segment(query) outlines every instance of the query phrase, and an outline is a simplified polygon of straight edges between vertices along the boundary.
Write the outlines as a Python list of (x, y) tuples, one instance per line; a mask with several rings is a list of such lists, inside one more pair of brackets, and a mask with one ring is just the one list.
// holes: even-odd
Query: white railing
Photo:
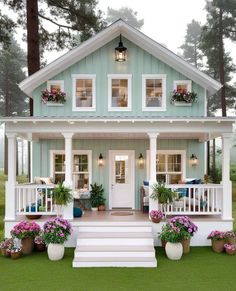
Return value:
[(55, 185), (28, 184), (18, 184), (20, 185), (16, 185), (16, 214), (19, 215), (52, 215), (56, 214), (53, 203), (52, 191)]
[(188, 215), (218, 215), (222, 213), (222, 204), (223, 186), (216, 184), (198, 184), (194, 185), (190, 184), (174, 184), (165, 186), (179, 193), (179, 197), (185, 191), (187, 195), (164, 206), (167, 209), (163, 209), (163, 205), (159, 205), (160, 209), (165, 211), (166, 215), (175, 215), (179, 214)]

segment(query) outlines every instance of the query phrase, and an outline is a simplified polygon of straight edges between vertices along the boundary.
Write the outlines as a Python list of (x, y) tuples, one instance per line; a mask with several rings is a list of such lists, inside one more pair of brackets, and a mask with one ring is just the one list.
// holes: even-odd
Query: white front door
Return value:
[(115, 151), (111, 150), (113, 151), (109, 151), (109, 159), (110, 163), (109, 176), (110, 191), (109, 196), (109, 209), (118, 208), (127, 208), (134, 209), (135, 200), (134, 181), (135, 177), (134, 176), (134, 169), (135, 164), (134, 162), (135, 158), (134, 151), (130, 150), (125, 150)]

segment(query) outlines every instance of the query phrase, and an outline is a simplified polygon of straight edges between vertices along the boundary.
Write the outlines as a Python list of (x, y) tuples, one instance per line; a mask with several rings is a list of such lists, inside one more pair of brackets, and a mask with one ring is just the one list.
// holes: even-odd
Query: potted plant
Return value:
[(212, 231), (208, 236), (207, 239), (211, 239), (212, 247), (213, 251), (219, 253), (223, 252), (224, 251), (225, 237), (225, 232), (214, 230), (216, 231)]
[(169, 203), (173, 202), (173, 200), (176, 195), (176, 193), (169, 188), (165, 187), (165, 184), (161, 183), (155, 183), (152, 187), (153, 193), (149, 196), (155, 201), (159, 201), (157, 202), (163, 205), (162, 209), (163, 211), (166, 209), (166, 205)]
[(70, 223), (66, 220), (62, 218), (58, 217), (57, 217), (47, 221), (43, 226), (44, 233), (43, 237), (45, 242), (47, 246), (47, 250), (48, 256), (50, 260), (55, 261), (62, 259), (64, 255), (64, 243), (68, 238), (70, 235), (72, 230), (71, 227)]
[(20, 258), (22, 251), (21, 243), (19, 239), (14, 237), (13, 242), (8, 249), (8, 251), (10, 254), (11, 258), (15, 260), (16, 259)]
[(13, 238), (17, 238), (21, 240), (22, 248), (22, 254), (28, 254), (32, 253), (34, 245), (34, 237), (39, 234), (40, 230), (40, 226), (36, 223), (33, 221), (23, 221), (15, 225), (11, 231), (11, 234)]
[(193, 102), (196, 102), (197, 100), (197, 94), (195, 92), (191, 92), (186, 90), (173, 90), (171, 96), (171, 103), (175, 105), (176, 106), (187, 105), (191, 106)]
[(157, 223), (159, 223), (165, 216), (163, 212), (159, 210), (152, 210), (149, 214), (152, 221), (152, 222)]
[(198, 228), (191, 220), (188, 216), (176, 216), (172, 218), (169, 221), (173, 226), (179, 228), (181, 233), (182, 238), (181, 242), (183, 246), (183, 253), (185, 254), (189, 253), (190, 249), (190, 240), (196, 231), (197, 233)]
[(41, 99), (44, 104), (50, 103), (59, 104), (64, 104), (66, 101), (66, 93), (61, 91), (62, 90), (52, 90), (50, 91), (46, 89), (41, 91)]
[(234, 244), (230, 245), (232, 244), (225, 244), (224, 247), (227, 254), (231, 255), (235, 255), (236, 253), (236, 245)]
[(63, 185), (63, 183), (59, 183), (53, 190), (53, 196), (54, 202), (56, 206), (57, 217), (58, 215), (59, 217), (62, 213), (62, 208), (63, 206), (67, 206), (73, 199), (73, 197), (71, 193), (71, 189)]
[(45, 243), (43, 235), (44, 235), (42, 231), (34, 238), (34, 243), (35, 249), (39, 252), (45, 251)]
[(105, 201), (105, 198), (103, 197), (104, 189), (101, 183), (99, 186), (96, 182), (94, 184), (90, 184), (91, 189), (90, 192), (90, 199), (92, 210), (96, 211), (100, 205), (104, 205)]
[(10, 251), (11, 247), (13, 244), (13, 239), (11, 238), (4, 238), (2, 242), (0, 243), (0, 247), (2, 255), (8, 257), (11, 255)]
[(177, 260), (181, 259), (183, 252), (183, 247), (180, 241), (183, 239), (182, 234), (179, 228), (174, 226), (170, 223), (168, 222), (164, 227), (163, 225), (162, 230), (159, 236), (160, 238), (165, 240), (166, 242), (165, 249), (167, 257), (172, 260)]
[(229, 231), (225, 232), (225, 238), (228, 243), (232, 245), (236, 245), (236, 232), (234, 231)]

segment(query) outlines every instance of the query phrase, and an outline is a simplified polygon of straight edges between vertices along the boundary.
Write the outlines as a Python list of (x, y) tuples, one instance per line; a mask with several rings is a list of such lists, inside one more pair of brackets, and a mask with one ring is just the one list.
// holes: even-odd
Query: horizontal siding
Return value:
[[(176, 116), (204, 116), (204, 89), (196, 83), (192, 83), (192, 88), (198, 95), (198, 102), (191, 107), (176, 107), (170, 104), (170, 94), (173, 89), (173, 80), (184, 80), (189, 78), (177, 71), (126, 39), (123, 39), (124, 44), (128, 49), (128, 57), (126, 62), (120, 63), (114, 61), (114, 49), (117, 45), (119, 39), (117, 38), (91, 54), (87, 57), (76, 63), (66, 70), (57, 75), (51, 79), (60, 80), (64, 80), (65, 90), (67, 94), (67, 100), (64, 106), (60, 107), (49, 107), (41, 102), (41, 90), (46, 89), (46, 82), (35, 90), (33, 94), (34, 98), (34, 116), (65, 116), (90, 117), (129, 116), (133, 118), (143, 117)], [(142, 112), (142, 74), (167, 74), (166, 84), (167, 100), (167, 110), (163, 112)], [(97, 105), (96, 112), (72, 112), (72, 81), (71, 74), (96, 74), (96, 89)], [(132, 74), (132, 112), (108, 112), (108, 88), (107, 74)]]
[[(146, 166), (143, 170), (138, 167), (138, 158), (140, 153), (142, 153), (146, 162), (146, 152), (149, 148), (149, 144), (148, 140), (73, 140), (73, 150), (92, 150), (92, 173), (93, 183), (96, 182), (104, 185), (105, 191), (105, 195), (107, 199), (106, 203), (108, 204), (109, 174), (109, 163), (108, 159), (109, 155), (109, 150), (135, 150), (135, 196), (136, 194), (135, 205), (136, 209), (139, 209), (140, 205), (140, 197), (139, 190), (142, 183), (146, 178)], [(194, 140), (158, 140), (157, 145), (157, 149), (164, 150), (186, 150), (186, 178), (190, 177), (203, 178), (204, 172), (204, 144)], [(40, 176), (45, 177), (50, 176), (50, 150), (60, 150), (64, 149), (64, 140), (43, 140), (33, 144), (33, 176)], [(194, 167), (189, 166), (188, 159), (193, 152), (197, 155), (199, 162), (198, 166)], [(97, 164), (97, 158), (101, 152), (104, 158), (104, 166), (100, 168)]]

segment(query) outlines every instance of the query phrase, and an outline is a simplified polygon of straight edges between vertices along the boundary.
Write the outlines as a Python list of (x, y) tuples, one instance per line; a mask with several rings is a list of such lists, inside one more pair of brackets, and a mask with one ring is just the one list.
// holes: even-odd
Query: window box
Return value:
[(192, 102), (186, 103), (188, 102), (182, 101), (173, 101), (173, 105), (178, 107), (179, 106), (191, 107), (192, 106)]
[(56, 106), (61, 107), (59, 106), (64, 106), (64, 103), (48, 102), (46, 103), (45, 104), (45, 105), (51, 107)]

